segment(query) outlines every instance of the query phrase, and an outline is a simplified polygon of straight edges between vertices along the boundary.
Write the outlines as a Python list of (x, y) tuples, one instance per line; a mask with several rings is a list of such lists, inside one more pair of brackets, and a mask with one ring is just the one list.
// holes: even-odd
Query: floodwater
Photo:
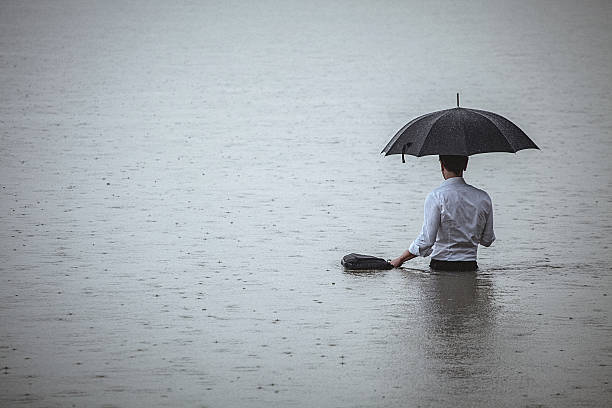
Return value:
[[(612, 7), (608, 1), (439, 1), (279, 2), (90, 2), (2, 1), (0, 9), (0, 406), (211, 407), (542, 406), (551, 407), (607, 406), (612, 398), (612, 269), (610, 265), (612, 241)], [(338, 263), (345, 253), (360, 252), (391, 258), (404, 251), (421, 228), (423, 197), (442, 181), (435, 157), (381, 158), (379, 152), (396, 130), (416, 115), (455, 106), (455, 92), (461, 92), (463, 106), (495, 111), (516, 122), (542, 150), (473, 156), (465, 180), (488, 191), (494, 201), (496, 243), (480, 250), (478, 273), (430, 273), (427, 259), (410, 260), (405, 269), (368, 273), (346, 273)]]

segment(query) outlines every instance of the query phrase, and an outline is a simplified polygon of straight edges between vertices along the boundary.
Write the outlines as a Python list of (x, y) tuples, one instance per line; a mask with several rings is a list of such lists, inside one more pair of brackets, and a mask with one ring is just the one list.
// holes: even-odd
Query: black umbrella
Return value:
[(539, 149), (533, 141), (517, 126), (506, 118), (494, 113), (480, 110), (463, 108), (459, 107), (459, 94), (457, 94), (457, 107), (426, 114), (414, 119), (399, 130), (382, 151), (386, 156), (394, 154), (401, 154), (404, 163), (404, 154), (413, 155), (419, 157), (429, 155), (459, 155), (466, 156), (489, 152), (516, 152), (523, 149), (533, 148)]

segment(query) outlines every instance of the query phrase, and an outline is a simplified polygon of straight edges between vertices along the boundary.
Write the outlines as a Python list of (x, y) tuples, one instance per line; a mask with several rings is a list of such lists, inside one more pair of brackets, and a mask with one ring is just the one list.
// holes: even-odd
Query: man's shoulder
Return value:
[(478, 196), (481, 200), (491, 203), (491, 199), (488, 193), (484, 190), (473, 186), (468, 184), (465, 185), (470, 189), (472, 195)]
[(468, 188), (472, 189), (472, 190), (477, 192), (481, 194), (487, 195), (488, 197), (488, 193), (484, 190), (476, 187), (470, 184), (465, 183), (467, 184), (464, 185)]
[(448, 194), (452, 194), (458, 191), (468, 192), (475, 195), (480, 195), (484, 197), (490, 198), (488, 193), (482, 189), (476, 187), (472, 185), (467, 183), (461, 178), (461, 181), (453, 183), (449, 183), (445, 182), (433, 189), (427, 196), (436, 196)]
[(454, 197), (457, 191), (461, 192), (462, 191), (468, 194), (473, 197), (477, 197), (481, 200), (491, 202), (491, 199), (488, 193), (484, 190), (476, 187), (470, 184), (464, 183), (457, 185), (441, 185), (436, 188), (429, 193), (429, 196), (436, 197), (442, 197), (448, 194)]

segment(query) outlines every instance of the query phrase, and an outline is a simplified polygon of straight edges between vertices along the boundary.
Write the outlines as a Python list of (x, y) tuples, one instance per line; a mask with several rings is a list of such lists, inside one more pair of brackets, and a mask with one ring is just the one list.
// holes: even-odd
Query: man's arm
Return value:
[(441, 211), (437, 200), (431, 192), (425, 200), (424, 209), (424, 222), (421, 232), (415, 241), (411, 244), (409, 249), (405, 251), (397, 258), (389, 262), (395, 267), (399, 267), (406, 261), (419, 256), (425, 257), (430, 255), (437, 236), (438, 228), (439, 230)]
[(480, 244), (486, 247), (488, 247), (494, 242), (496, 238), (493, 229), (493, 209), (491, 204), (484, 229), (480, 239)]
[(408, 250), (406, 250), (397, 258), (390, 261), (389, 262), (396, 268), (400, 266), (406, 261), (416, 257), (418, 256), (413, 254)]

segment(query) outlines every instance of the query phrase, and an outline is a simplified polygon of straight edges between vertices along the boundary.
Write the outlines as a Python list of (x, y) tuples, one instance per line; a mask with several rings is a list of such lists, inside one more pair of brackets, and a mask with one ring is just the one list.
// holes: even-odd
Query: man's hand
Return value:
[(404, 261), (400, 258), (402, 257), (398, 257), (398, 258), (391, 260), (388, 262), (396, 268), (400, 267), (403, 263)]
[(400, 267), (404, 262), (411, 259), (416, 257), (417, 256), (413, 254), (406, 250), (401, 256), (397, 258), (390, 261), (388, 262), (396, 268)]

